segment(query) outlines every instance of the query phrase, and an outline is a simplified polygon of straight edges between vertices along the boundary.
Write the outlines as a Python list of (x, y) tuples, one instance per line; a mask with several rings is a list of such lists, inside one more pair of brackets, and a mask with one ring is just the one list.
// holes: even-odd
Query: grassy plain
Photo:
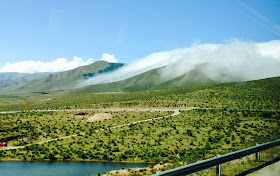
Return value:
[(176, 88), (131, 92), (99, 93), (90, 93), (96, 91), (90, 87), (66, 91), (51, 92), (23, 93), (22, 94), (0, 95), (0, 111), (10, 111), (15, 109), (24, 110), (25, 105), (24, 102), (28, 97), (29, 103), (29, 109), (66, 109), (88, 108), (124, 107), (200, 107), (205, 108), (209, 107), (218, 108), (224, 108), (224, 107), (244, 109), (280, 109), (280, 77), (266, 79), (246, 82), (215, 84), (201, 85)]
[(2, 159), (40, 160), (46, 159), (55, 160), (59, 159), (63, 160), (74, 159), (138, 162), (167, 163), (190, 163), (208, 158), (238, 150), (260, 143), (271, 141), (279, 138), (280, 125), (279, 112), (259, 112), (231, 110), (198, 109), (200, 110), (183, 111), (180, 115), (174, 116), (169, 116), (164, 118), (122, 127), (122, 128), (110, 129), (108, 128), (127, 123), (151, 118), (171, 114), (171, 112), (112, 112), (113, 119), (102, 122), (88, 123), (84, 121), (95, 112), (85, 116), (76, 115), (72, 112), (36, 112), (9, 114), (2, 115), (1, 124), (6, 124), (7, 129), (9, 126), (9, 133), (1, 132), (1, 137), (23, 135), (18, 139), (9, 140), (9, 145), (24, 145), (59, 137), (75, 134), (81, 134), (74, 137), (50, 142), (38, 145), (31, 145), (27, 147), (15, 150), (8, 150), (0, 151), (0, 155)]

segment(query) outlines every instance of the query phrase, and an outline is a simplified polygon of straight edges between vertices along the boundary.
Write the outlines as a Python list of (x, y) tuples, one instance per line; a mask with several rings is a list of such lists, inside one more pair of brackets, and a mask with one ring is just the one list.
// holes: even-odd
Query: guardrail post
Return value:
[[(256, 161), (260, 161), (260, 152), (257, 152), (255, 153)], [(259, 146), (259, 144), (256, 144), (256, 146)]]
[[(220, 164), (216, 166), (216, 174), (217, 176), (221, 176), (221, 164)], [(218, 158), (220, 155), (217, 155)]]

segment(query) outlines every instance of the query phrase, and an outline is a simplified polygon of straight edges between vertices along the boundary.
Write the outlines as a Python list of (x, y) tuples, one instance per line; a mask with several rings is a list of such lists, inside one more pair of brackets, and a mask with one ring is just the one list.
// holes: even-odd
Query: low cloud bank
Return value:
[(174, 78), (190, 71), (200, 65), (204, 65), (202, 72), (212, 79), (219, 81), (221, 74), (229, 75), (235, 77), (239, 77), (243, 80), (249, 80), (260, 79), (269, 77), (280, 76), (280, 40), (276, 40), (262, 43), (245, 42), (237, 40), (233, 40), (224, 44), (196, 44), (188, 48), (177, 49), (169, 51), (155, 53), (151, 54), (144, 58), (132, 62), (115, 71), (108, 73), (98, 75), (85, 81), (79, 83), (79, 87), (96, 84), (113, 82), (123, 80), (156, 68), (165, 67), (161, 69), (161, 76), (167, 78)]
[(56, 72), (68, 70), (73, 69), (77, 67), (87, 65), (92, 63), (94, 59), (89, 58), (85, 61), (84, 61), (80, 58), (74, 55), (73, 60), (68, 61), (66, 58), (58, 58), (55, 60), (50, 62), (36, 61), (25, 61), (14, 63), (6, 63), (4, 67), (0, 68), (0, 72), (15, 72), (26, 73), (45, 72)]

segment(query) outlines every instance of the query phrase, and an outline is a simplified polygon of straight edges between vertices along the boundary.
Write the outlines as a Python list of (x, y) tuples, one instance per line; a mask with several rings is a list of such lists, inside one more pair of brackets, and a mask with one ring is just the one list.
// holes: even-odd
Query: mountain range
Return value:
[(89, 65), (83, 66), (70, 70), (61, 72), (53, 73), (38, 73), (34, 74), (14, 73), (2, 73), (0, 81), (0, 91), (5, 92), (40, 92), (44, 91), (44, 92), (60, 90), (65, 90), (75, 85), (76, 81), (80, 80), (87, 79), (97, 74), (99, 74), (112, 71), (124, 65), (125, 64), (119, 63), (109, 63), (105, 61), (98, 61)]
[(52, 73), (36, 73), (32, 74), (26, 73), (6, 72), (8, 73), (0, 73), (0, 91), (3, 91), (8, 90), (13, 87), (17, 87), (17, 86), (32, 80), (36, 79), (40, 79)]
[(97, 61), (95, 63), (66, 71), (54, 73), (38, 73), (34, 74), (12, 73), (0, 73), (0, 91), (5, 92), (46, 92), (62, 90), (75, 89), (72, 91), (85, 93), (92, 92), (107, 92), (130, 91), (136, 91), (152, 89), (157, 89), (178, 87), (202, 84), (207, 84), (223, 82), (238, 81), (242, 81), (241, 77), (235, 77), (221, 73), (218, 75), (219, 79), (212, 80), (204, 71), (206, 64), (202, 64), (198, 65), (193, 69), (186, 73), (173, 77), (163, 76), (162, 73), (166, 67), (166, 66), (150, 70), (132, 77), (119, 81), (107, 83), (86, 86), (84, 87), (79, 86), (79, 83), (97, 76), (101, 76), (109, 72), (116, 73), (118, 72), (113, 72), (126, 64), (120, 63), (109, 63), (105, 61)]

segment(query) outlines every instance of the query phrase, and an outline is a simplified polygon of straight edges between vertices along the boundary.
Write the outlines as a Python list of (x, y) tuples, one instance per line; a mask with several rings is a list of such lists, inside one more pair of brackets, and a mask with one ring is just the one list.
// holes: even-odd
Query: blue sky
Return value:
[(85, 63), (88, 58), (99, 60), (105, 52), (113, 56), (120, 62), (127, 62), (144, 57), (154, 52), (190, 47), (194, 42), (207, 43), (224, 43), (229, 40), (238, 39), (243, 41), (262, 42), (280, 39), (280, 0), (255, 1), (251, 0), (241, 1), (235, 1), (177, 0), (152, 0), (142, 1), (120, 0), (52, 0), (20, 0), (16, 1), (12, 0), (7, 1), (0, 0), (0, 68), (4, 66), (7, 62), (14, 63), (25, 61), (35, 61), (50, 62), (62, 57), (72, 61), (74, 56), (82, 58)]

